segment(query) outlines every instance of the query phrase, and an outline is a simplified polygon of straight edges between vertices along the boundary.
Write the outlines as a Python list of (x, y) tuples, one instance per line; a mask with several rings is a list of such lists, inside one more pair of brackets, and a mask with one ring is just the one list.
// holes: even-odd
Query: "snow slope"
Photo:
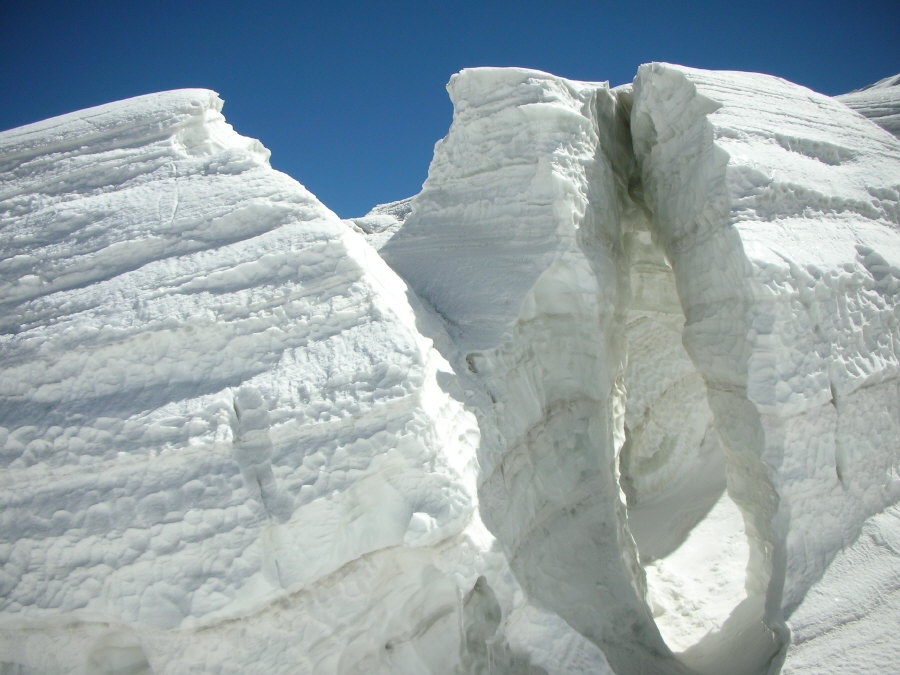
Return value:
[(456, 112), (420, 194), (342, 222), (294, 180), (269, 168), (267, 150), (227, 126), (216, 94), (201, 89), (166, 92), (101, 106), (0, 134), (0, 504), (0, 672), (55, 673), (631, 673), (737, 673), (841, 671), (891, 664), (898, 656), (884, 625), (895, 611), (900, 389), (900, 142), (841, 103), (774, 77), (647, 64), (629, 86), (576, 82), (533, 70), (478, 68), (455, 74), (448, 87)]
[(868, 118), (895, 136), (900, 138), (900, 74), (881, 80), (864, 88), (836, 97), (839, 101)]
[(371, 245), (377, 249), (381, 249), (384, 245), (399, 229), (410, 214), (412, 209), (413, 197), (375, 206), (364, 216), (345, 220), (352, 228), (364, 235)]

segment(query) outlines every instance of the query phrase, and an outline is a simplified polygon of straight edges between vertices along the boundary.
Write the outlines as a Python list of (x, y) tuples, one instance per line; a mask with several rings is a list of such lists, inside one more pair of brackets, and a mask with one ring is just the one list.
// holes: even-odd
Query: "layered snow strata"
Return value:
[[(264, 147), (235, 133), (219, 113), (223, 102), (211, 91), (184, 90), (146, 96), (68, 115), (0, 134), (0, 331), (0, 503), (0, 660), (44, 672), (84, 673), (147, 666), (155, 672), (277, 672), (281, 661), (294, 672), (423, 672), (417, 661), (424, 637), (462, 625), (458, 604), (478, 578), (478, 557), (491, 538), (463, 533), (475, 509), (474, 451), (480, 435), (474, 416), (446, 392), (454, 386), (449, 366), (418, 331), (405, 286), (364, 241), (292, 179), (269, 168)], [(421, 658), (461, 659), (467, 647), (441, 634), (444, 651)], [(301, 625), (267, 633), (286, 606), (303, 616)], [(245, 642), (229, 633), (227, 620), (239, 617)]]
[(643, 598), (643, 578), (625, 521), (616, 468), (616, 453), (622, 442), (623, 315), (628, 296), (621, 216), (627, 197), (619, 165), (631, 156), (626, 126), (607, 84), (577, 83), (536, 71), (516, 69), (474, 69), (455, 74), (447, 88), (455, 106), (451, 131), (437, 146), (427, 181), (402, 229), (382, 248), (383, 257), (446, 322), (458, 348), (457, 369), (469, 372), (482, 399), (473, 399), (484, 432), (480, 451), (480, 514), (498, 539), (528, 597), (557, 614), (603, 649), (614, 670), (676, 673), (678, 668), (659, 636)]
[[(899, 498), (895, 467), (900, 420), (897, 416), (900, 267), (900, 204), (900, 143), (836, 101), (773, 77), (746, 73), (716, 73), (660, 64), (642, 66), (635, 81), (631, 129), (655, 234), (673, 268), (685, 317), (684, 344), (705, 379), (716, 427), (728, 454), (728, 490), (743, 510), (751, 543), (747, 599), (718, 636), (685, 656), (695, 666), (714, 673), (727, 657), (729, 672), (760, 672), (785, 644), (784, 622), (841, 547), (855, 539), (863, 520)], [(745, 662), (734, 661), (732, 640), (740, 640)]]
[(836, 97), (840, 101), (849, 107), (868, 118), (896, 137), (900, 137), (900, 74), (884, 79), (868, 87)]
[(376, 249), (381, 249), (399, 229), (412, 211), (414, 198), (410, 197), (402, 200), (378, 205), (370, 210), (365, 216), (345, 220), (354, 229), (364, 235), (369, 243)]

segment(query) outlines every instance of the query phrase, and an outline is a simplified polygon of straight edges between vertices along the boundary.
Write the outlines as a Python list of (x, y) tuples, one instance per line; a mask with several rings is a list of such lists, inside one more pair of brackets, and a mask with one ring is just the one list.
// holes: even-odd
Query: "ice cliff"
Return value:
[(576, 82), (527, 69), (465, 69), (448, 84), (455, 115), (420, 194), (342, 222), (296, 181), (268, 167), (268, 150), (231, 130), (212, 91), (186, 90), (148, 95), (0, 133), (0, 462), (0, 673), (799, 673), (889, 667), (899, 656), (885, 623), (900, 610), (900, 475), (900, 141), (865, 117), (878, 106), (854, 93), (835, 100), (774, 77), (648, 63), (629, 86)]

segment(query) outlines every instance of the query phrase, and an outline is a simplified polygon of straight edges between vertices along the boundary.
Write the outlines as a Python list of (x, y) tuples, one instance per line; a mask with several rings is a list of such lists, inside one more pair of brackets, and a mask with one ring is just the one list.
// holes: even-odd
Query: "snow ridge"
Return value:
[(841, 102), (874, 122), (896, 137), (900, 137), (900, 74), (881, 80), (864, 88), (836, 97)]

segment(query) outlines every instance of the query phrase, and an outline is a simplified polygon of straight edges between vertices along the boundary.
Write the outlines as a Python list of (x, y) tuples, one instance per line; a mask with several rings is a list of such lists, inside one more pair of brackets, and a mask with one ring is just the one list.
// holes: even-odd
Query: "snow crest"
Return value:
[(900, 137), (900, 73), (858, 90), (836, 97), (841, 102), (874, 122), (896, 137)]

